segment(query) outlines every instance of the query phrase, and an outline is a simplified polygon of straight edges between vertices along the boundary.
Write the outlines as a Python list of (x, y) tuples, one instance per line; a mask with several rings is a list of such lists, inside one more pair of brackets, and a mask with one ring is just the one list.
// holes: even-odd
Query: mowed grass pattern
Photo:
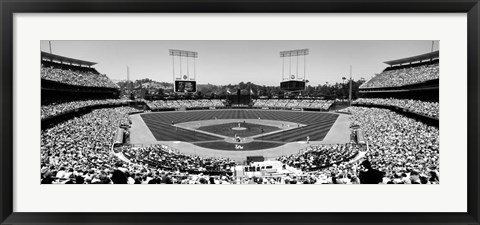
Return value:
[(158, 141), (181, 141), (185, 142), (218, 141), (222, 141), (219, 137), (192, 131), (176, 127), (171, 125), (172, 122), (177, 123), (206, 120), (221, 119), (263, 119), (292, 122), (295, 123), (306, 124), (307, 126), (296, 128), (281, 132), (263, 136), (260, 141), (276, 143), (285, 143), (299, 141), (305, 141), (308, 135), (311, 141), (321, 141), (327, 134), (331, 127), (335, 122), (339, 115), (330, 113), (312, 112), (286, 111), (254, 110), (248, 110), (242, 109), (240, 110), (222, 110), (200, 111), (165, 112), (142, 114), (141, 116), (152, 133)]
[(262, 130), (263, 128), (263, 133), (268, 133), (273, 131), (280, 130), (280, 128), (264, 125), (255, 124), (251, 123), (246, 123), (240, 122), (241, 127), (244, 127), (248, 129), (244, 130), (232, 130), (233, 127), (238, 127), (238, 122), (236, 123), (231, 123), (214, 125), (206, 126), (198, 128), (198, 130), (200, 130), (221, 135), (229, 137), (234, 137), (236, 133), (239, 137), (248, 137), (260, 134), (262, 134)]

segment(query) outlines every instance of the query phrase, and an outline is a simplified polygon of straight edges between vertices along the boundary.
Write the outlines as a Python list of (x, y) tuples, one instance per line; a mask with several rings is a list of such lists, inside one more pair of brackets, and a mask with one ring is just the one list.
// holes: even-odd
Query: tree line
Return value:
[[(253, 98), (315, 98), (332, 100), (348, 98), (349, 90), (349, 84), (347, 79), (345, 82), (332, 84), (327, 83), (314, 86), (307, 84), (305, 90), (300, 92), (289, 92), (281, 90), (279, 86), (272, 86), (260, 85), (250, 82), (241, 82), (237, 84), (220, 85), (208, 84), (197, 84), (197, 93), (175, 93), (173, 83), (155, 81), (146, 78), (133, 81), (121, 81), (117, 83), (121, 91), (121, 95), (129, 96), (133, 94), (136, 98), (153, 99), (177, 99), (181, 98), (194, 99), (200, 98), (215, 99), (221, 99), (226, 97), (228, 91), (235, 95), (237, 90), (246, 90), (248, 94), (251, 94)], [(357, 80), (352, 80), (352, 99), (359, 98), (359, 86), (365, 82), (364, 78)]]

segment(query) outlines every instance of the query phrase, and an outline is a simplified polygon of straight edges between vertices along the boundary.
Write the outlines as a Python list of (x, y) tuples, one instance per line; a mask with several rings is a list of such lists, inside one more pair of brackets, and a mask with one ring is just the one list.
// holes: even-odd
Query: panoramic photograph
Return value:
[(433, 40), (354, 40), (350, 41), (320, 40), (203, 40), (199, 41), (155, 40), (100, 41), (42, 40), (40, 44), (41, 108), (41, 136), (40, 159), (41, 184), (362, 184), (440, 184), (439, 122), (439, 40)]

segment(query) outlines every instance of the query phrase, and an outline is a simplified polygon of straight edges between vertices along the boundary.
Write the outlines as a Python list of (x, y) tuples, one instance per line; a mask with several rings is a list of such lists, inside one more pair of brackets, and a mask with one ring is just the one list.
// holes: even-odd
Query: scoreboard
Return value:
[(305, 81), (291, 80), (287, 81), (284, 81), (280, 83), (280, 86), (281, 90), (288, 91), (301, 91), (305, 90)]
[(189, 93), (193, 93), (196, 92), (197, 87), (196, 85), (196, 81), (188, 81), (183, 80), (179, 81), (175, 81), (175, 92)]

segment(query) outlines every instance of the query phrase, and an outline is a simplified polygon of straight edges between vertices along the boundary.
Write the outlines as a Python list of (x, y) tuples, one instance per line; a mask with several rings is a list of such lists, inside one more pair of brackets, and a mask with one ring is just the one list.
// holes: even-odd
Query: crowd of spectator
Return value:
[(405, 109), (411, 112), (424, 115), (435, 118), (439, 118), (439, 102), (429, 102), (417, 100), (409, 99), (396, 99), (390, 98), (386, 99), (380, 98), (360, 98), (356, 100), (355, 99), (354, 103), (365, 104), (370, 104), (390, 106), (394, 106)]
[[(306, 172), (301, 176), (297, 176), (297, 182), (317, 183), (336, 184), (439, 184), (439, 132), (438, 128), (424, 124), (386, 109), (358, 107), (350, 107), (346, 110), (352, 115), (352, 125), (360, 127), (364, 132), (369, 146), (365, 148), (354, 145), (328, 145), (312, 146), (302, 153), (295, 155), (278, 157), (278, 160), (295, 167), (300, 168), (304, 171), (315, 170), (314, 172)], [(345, 160), (351, 153), (366, 150), (364, 157), (354, 161)], [(338, 148), (342, 149), (343, 154), (336, 154)], [(316, 168), (331, 164), (330, 166), (316, 170)], [(330, 154), (337, 156), (330, 159)]]
[(397, 69), (385, 70), (381, 73), (376, 75), (371, 79), (360, 86), (360, 88), (370, 88), (393, 87), (397, 87), (414, 84), (420, 83), (431, 80), (439, 79), (439, 63), (438, 62), (431, 64), (427, 64), (413, 65), (410, 67), (401, 67)]
[[(118, 127), (129, 123), (128, 114), (137, 110), (129, 107), (120, 107), (116, 108), (99, 109), (41, 131), (41, 184), (57, 183), (76, 184), (360, 184), (380, 183), (389, 184), (439, 184), (439, 129), (425, 124), (385, 109), (356, 107), (350, 107), (346, 110), (351, 113), (351, 123), (363, 130), (368, 147), (356, 144), (315, 145), (307, 148), (298, 154), (280, 157), (276, 159), (286, 165), (300, 169), (302, 173), (298, 174), (294, 173), (272, 176), (253, 177), (232, 175), (236, 165), (234, 161), (224, 158), (213, 158), (185, 155), (165, 145), (157, 145), (146, 147), (124, 147), (122, 153), (125, 157), (118, 157), (109, 150)], [(364, 154), (363, 158), (353, 160), (360, 151)]]
[(199, 99), (195, 100), (162, 100), (148, 101), (146, 102), (149, 107), (153, 110), (164, 109), (174, 109), (183, 107), (190, 108), (199, 108), (220, 107), (224, 107), (225, 105), (225, 100), (215, 99)]
[(386, 109), (358, 107), (351, 107), (347, 109), (352, 113), (352, 124), (360, 126), (363, 131), (368, 142), (369, 147), (365, 156), (372, 168), (379, 170), (383, 174), (382, 179), (382, 183), (425, 183), (434, 184), (439, 183), (439, 129), (401, 115)]
[(184, 171), (203, 172), (207, 171), (212, 172), (231, 172), (231, 170), (235, 165), (235, 161), (224, 158), (213, 158), (185, 155), (166, 145), (156, 145), (148, 147), (132, 148), (124, 149), (123, 153), (131, 162), (136, 164), (141, 163), (171, 171), (179, 171), (186, 172)]
[(105, 182), (108, 176), (114, 174), (117, 168), (114, 166), (123, 163), (118, 158), (110, 153), (110, 146), (114, 138), (116, 131), (120, 125), (129, 123), (127, 114), (136, 110), (129, 107), (117, 107), (119, 108), (98, 109), (94, 110), (90, 113), (74, 118), (41, 131), (41, 183), (62, 183), (66, 182), (83, 183), (90, 183)]
[(260, 107), (283, 108), (304, 108), (317, 109), (328, 110), (334, 102), (334, 101), (330, 100), (308, 99), (256, 99), (253, 106), (256, 107)]
[(41, 72), (41, 78), (44, 79), (58, 82), (71, 85), (90, 87), (120, 88), (104, 74), (98, 73), (95, 69), (68, 65), (42, 61)]
[(300, 153), (295, 155), (283, 156), (276, 159), (287, 165), (297, 168), (301, 169), (303, 171), (309, 171), (325, 167), (342, 162), (351, 158), (355, 156), (358, 152), (361, 146), (356, 144), (335, 144), (331, 145), (313, 145), (309, 147)]
[[(109, 150), (117, 129), (121, 124), (128, 124), (128, 113), (136, 111), (128, 107), (118, 107), (120, 108), (97, 109), (86, 115), (63, 122), (41, 132), (41, 184), (48, 184), (196, 184), (302, 184), (337, 183), (336, 177), (325, 176), (324, 172), (305, 173), (300, 175), (290, 174), (278, 177), (232, 177), (232, 170), (236, 164), (232, 160), (220, 158), (210, 158), (185, 155), (165, 145), (156, 145), (148, 147), (133, 148), (125, 147), (123, 153), (130, 162), (123, 161)], [(327, 164), (341, 159), (340, 155), (331, 153), (333, 161), (323, 160)], [(315, 153), (306, 153), (320, 150), (318, 146), (313, 146), (304, 153), (315, 155)], [(338, 149), (348, 152), (353, 149), (344, 145), (338, 145)], [(315, 161), (320, 164), (320, 157)], [(213, 171), (217, 175), (211, 175)]]
[(57, 102), (53, 102), (50, 104), (41, 106), (41, 119), (43, 119), (61, 114), (65, 113), (72, 110), (79, 109), (84, 107), (97, 105), (110, 104), (125, 103), (126, 101), (127, 100), (115, 99), (105, 99), (101, 100), (85, 100), (79, 101)]

